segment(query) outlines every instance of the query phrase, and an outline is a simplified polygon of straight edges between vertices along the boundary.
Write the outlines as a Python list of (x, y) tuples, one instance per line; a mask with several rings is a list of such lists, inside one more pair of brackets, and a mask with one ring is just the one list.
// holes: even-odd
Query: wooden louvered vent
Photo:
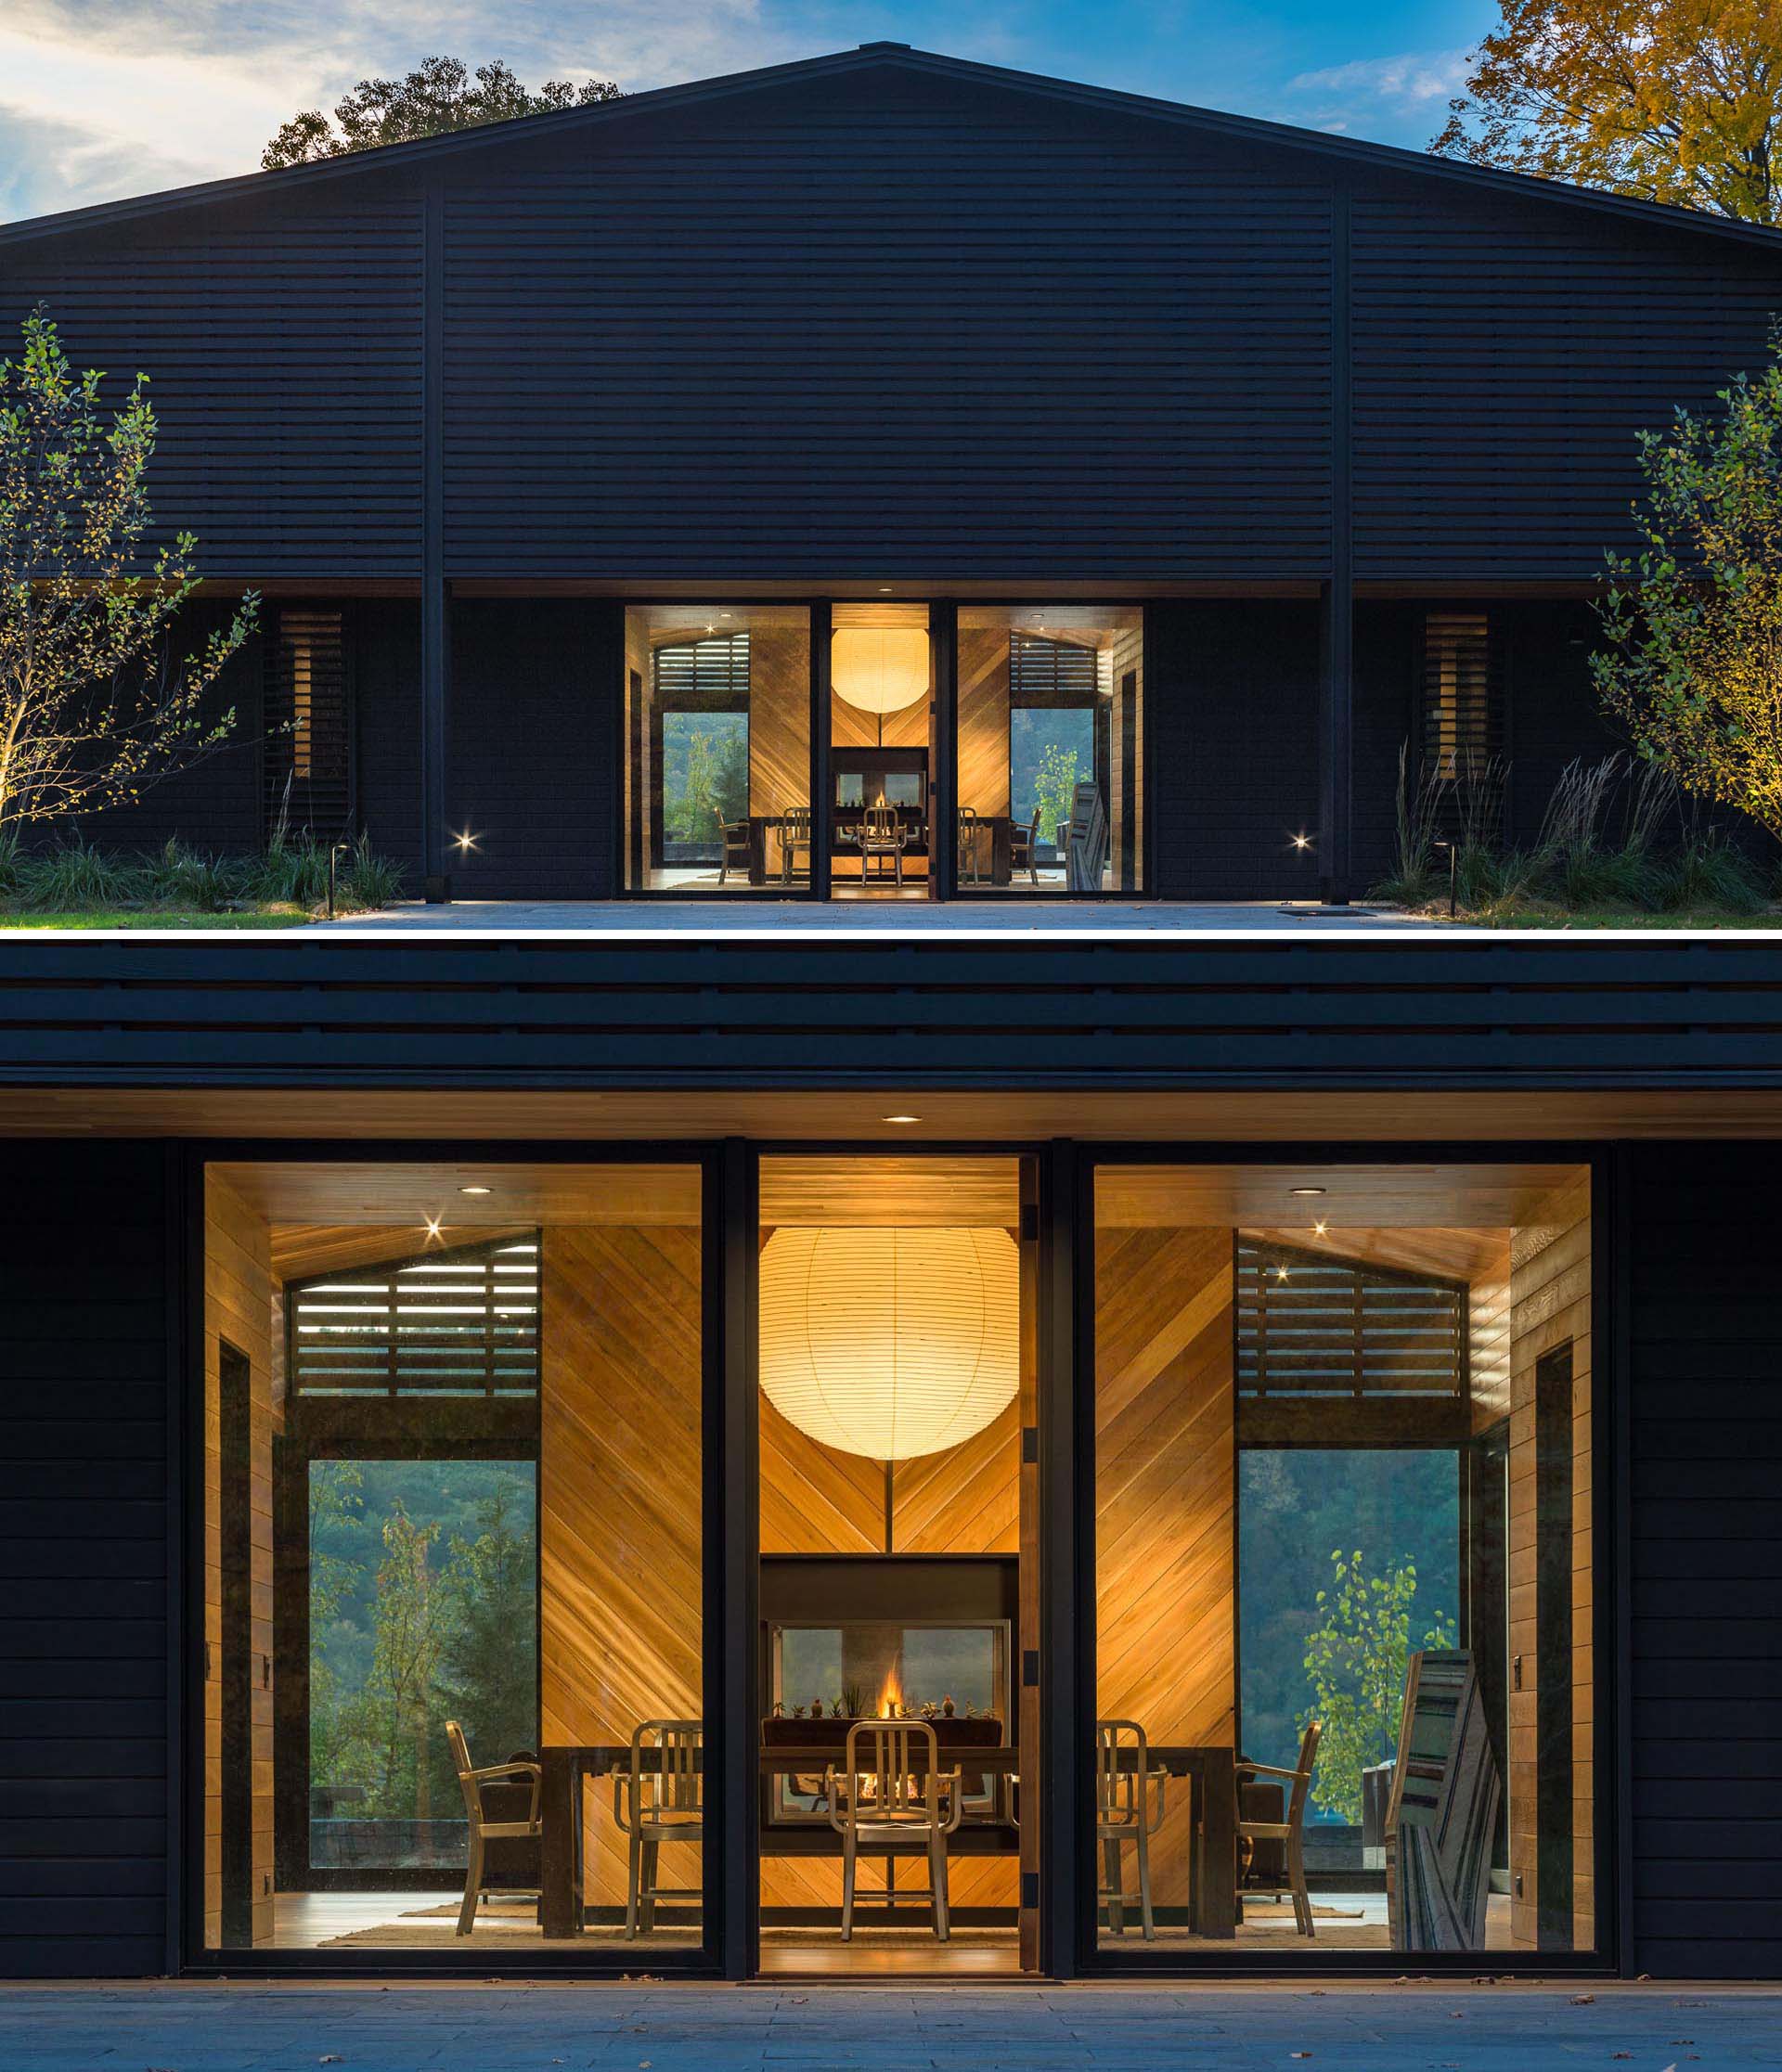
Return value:
[(269, 841), (282, 831), (294, 842), (307, 832), (317, 842), (329, 843), (352, 833), (353, 804), (350, 705), (346, 648), (341, 611), (309, 607), (285, 607), (278, 610), (268, 648), (265, 717), (264, 824)]
[(1094, 707), (1098, 691), (1098, 653), (1094, 648), (1014, 631), (1010, 637), (1011, 703), (1014, 706)]
[(540, 1343), (539, 1249), (536, 1232), (528, 1237), (433, 1252), (381, 1267), (358, 1268), (292, 1282), (287, 1289), (289, 1378), (294, 1394), (314, 1396), (527, 1396), (538, 1391)]
[(1240, 1239), (1236, 1254), (1236, 1369), (1239, 1397), (1282, 1401), (1462, 1402), (1467, 1388), (1467, 1293), (1463, 1284), (1388, 1270), (1311, 1252)]
[(1469, 830), (1493, 840), (1501, 830), (1506, 768), (1506, 745), (1499, 646), (1487, 614), (1433, 611), (1425, 616), (1421, 689), (1423, 782), (1442, 788), (1441, 832), (1445, 839)]

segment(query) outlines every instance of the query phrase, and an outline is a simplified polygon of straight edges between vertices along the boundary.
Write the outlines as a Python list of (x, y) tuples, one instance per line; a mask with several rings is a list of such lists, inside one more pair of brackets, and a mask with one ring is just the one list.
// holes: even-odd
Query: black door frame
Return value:
[[(1264, 1952), (1170, 1953), (1096, 1948), (1092, 1782), (1082, 1760), (1094, 1731), (1094, 1177), (1102, 1165), (1375, 1165), (1566, 1161), (1589, 1167), (1592, 1182), (1595, 1593), (1597, 1950), (1492, 1955), (1494, 1971), (1611, 1975), (1631, 1951), (1625, 1883), (1629, 1641), (1619, 1581), (1625, 1574), (1626, 1413), (1618, 1402), (1625, 1304), (1625, 1160), (1614, 1145), (1565, 1143), (1093, 1142), (1063, 1139), (913, 1142), (899, 1151), (1035, 1156), (1040, 1205), (1039, 1365), (1042, 1728), (1040, 1971), (1051, 1977), (1386, 1976), (1402, 1972), (1401, 1952), (1296, 1951), (1289, 1964)], [(669, 1139), (578, 1142), (446, 1139), (292, 1142), (289, 1139), (187, 1139), (170, 1158), (170, 1192), (184, 1239), (185, 1268), (169, 1332), (170, 1381), (180, 1441), (172, 1464), (182, 1571), (171, 1715), (181, 1722), (169, 1865), (169, 1956), (188, 1975), (463, 1976), (468, 1963), (484, 1975), (612, 1976), (637, 1963), (549, 1950), (514, 1963), (491, 1951), (203, 1950), (204, 1168), (211, 1163), (255, 1160), (295, 1164), (464, 1162), (613, 1165), (686, 1162), (702, 1172), (704, 1667), (709, 1765), (722, 1795), (705, 1850), (704, 1949), (650, 1954), (661, 1976), (749, 1978), (758, 1974), (755, 1763), (752, 1736), (726, 1730), (758, 1715), (755, 1275), (759, 1159), (775, 1153), (885, 1154), (885, 1140)], [(1418, 1957), (1430, 1975), (1475, 1975), (1477, 1953)]]

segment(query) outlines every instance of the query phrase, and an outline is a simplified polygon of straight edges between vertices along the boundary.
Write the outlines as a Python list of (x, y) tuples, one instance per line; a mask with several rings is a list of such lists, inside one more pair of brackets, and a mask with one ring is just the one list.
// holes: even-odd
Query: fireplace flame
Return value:
[(895, 1661), (888, 1669), (878, 1697), (876, 1711), (879, 1718), (893, 1718), (899, 1717), (903, 1709), (903, 1692), (897, 1667)]

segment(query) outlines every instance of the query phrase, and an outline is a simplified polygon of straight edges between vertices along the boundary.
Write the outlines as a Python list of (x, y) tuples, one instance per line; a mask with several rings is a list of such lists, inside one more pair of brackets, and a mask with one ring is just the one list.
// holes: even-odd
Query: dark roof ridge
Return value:
[(472, 150), (581, 126), (631, 120), (652, 111), (729, 97), (786, 82), (888, 67), (924, 71), (1048, 98), (1109, 109), (1237, 141), (1306, 152), (1385, 172), (1423, 175), (1513, 198), (1616, 214), (1653, 228), (1718, 236), (1782, 251), (1782, 229), (1495, 168), (1483, 168), (1414, 150), (920, 50), (900, 45), (875, 42), (849, 50), (649, 90), (619, 98), (475, 127), (271, 172), (255, 172), (0, 225), (0, 247), (256, 194), (272, 194), (362, 172), (431, 164)]

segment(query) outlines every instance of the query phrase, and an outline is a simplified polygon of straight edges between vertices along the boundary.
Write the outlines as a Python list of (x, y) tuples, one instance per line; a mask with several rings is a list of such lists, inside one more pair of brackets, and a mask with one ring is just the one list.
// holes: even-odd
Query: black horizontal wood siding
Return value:
[(1635, 434), (1763, 359), (1769, 312), (1782, 306), (1782, 238), (1773, 247), (1390, 161), (1379, 152), (891, 54), (833, 62), (702, 97), (652, 98), (226, 194), (0, 239), (0, 333), (44, 298), (80, 363), (152, 374), (164, 429), (157, 506), (200, 534), (207, 571), (241, 579), (417, 578), (420, 564), (421, 187), (442, 198), (444, 543), (448, 576), (601, 583), (896, 581), (1001, 586), (1316, 579), (1331, 563), (1334, 221), (1351, 201), (1357, 573), (1363, 579), (1583, 579), (1624, 532)]
[(420, 568), (420, 202), (385, 176), (333, 185), (314, 199), (287, 194), (140, 219), (122, 226), (0, 249), (0, 356), (16, 350), (21, 316), (39, 302), (57, 323), (75, 366), (106, 370), (105, 398), (113, 404), (143, 371), (161, 429), (148, 486), (161, 532), (195, 531), (203, 574), (252, 583), (317, 576), (413, 577)]
[(111, 943), (100, 959), (85, 942), (0, 946), (0, 1085), (572, 1086), (1256, 1087), (1773, 1087), (1782, 1083), (1782, 972), (1769, 946), (1688, 938), (1592, 944), (1298, 937), (1244, 942), (1013, 943), (991, 939), (478, 939), (332, 937), (213, 945), (169, 939)]
[(0, 1155), (6, 1184), (0, 1210), (0, 1976), (138, 1975), (165, 1970), (169, 1867), (168, 1373), (170, 1302), (175, 1278), (165, 1212), (166, 1148), (148, 1143), (12, 1143)]
[(1630, 1539), (1632, 1861), (1628, 1868), (1635, 1969), (1661, 1976), (1775, 1977), (1782, 1968), (1782, 1318), (1775, 1260), (1776, 1146), (1682, 1144), (1637, 1146), (1629, 1152)]
[(1406, 184), (1356, 196), (1352, 219), (1356, 571), (1359, 577), (1532, 580), (1597, 574), (1605, 547), (1627, 543), (1629, 503), (1638, 490), (1634, 433), (1667, 427), (1677, 405), (1703, 408), (1737, 372), (1762, 369), (1772, 315), (1782, 310), (1782, 238), (1774, 252), (1686, 233), (1671, 234), (1574, 208), (1484, 202), (1451, 185), (1418, 192)]
[(1311, 570), (1323, 561), (1327, 515), (1328, 187), (1302, 167), (1240, 161), (1146, 125), (887, 67), (588, 133), (585, 149), (538, 148), (455, 170), (447, 186), (447, 573), (652, 578), (866, 575), (1000, 580)]

